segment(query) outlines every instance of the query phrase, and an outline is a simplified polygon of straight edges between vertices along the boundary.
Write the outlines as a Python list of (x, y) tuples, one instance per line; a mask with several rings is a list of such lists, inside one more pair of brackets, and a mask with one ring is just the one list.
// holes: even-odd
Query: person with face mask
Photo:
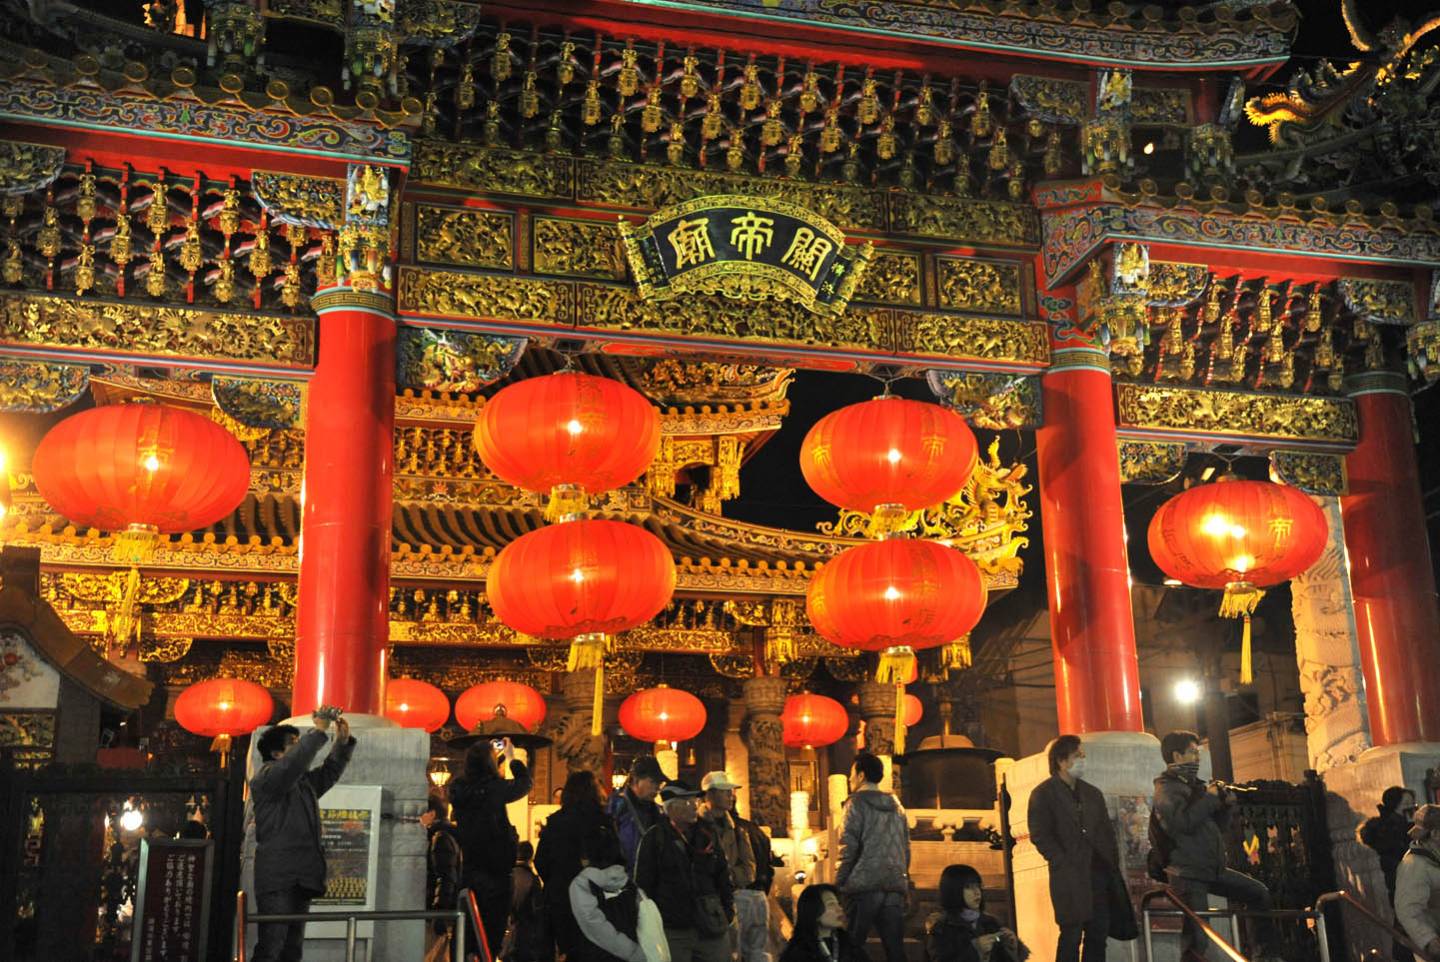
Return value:
[[(1273, 907), (1270, 894), (1264, 883), (1226, 866), (1224, 831), (1234, 805), (1235, 795), (1220, 782), (1204, 782), (1199, 778), (1200, 740), (1195, 732), (1177, 731), (1166, 734), (1160, 744), (1168, 768), (1156, 779), (1152, 809), (1154, 826), (1159, 828), (1168, 847), (1164, 866), (1173, 890), (1186, 905), (1196, 910), (1207, 909), (1211, 893), (1243, 903), (1250, 912), (1267, 912)], [(1198, 958), (1210, 958), (1212, 944), (1187, 917), (1182, 932), (1182, 945)], [(1271, 927), (1258, 925), (1261, 941), (1268, 943), (1274, 939)], [(1270, 958), (1272, 946), (1266, 945), (1260, 957)]]
[(1060, 932), (1055, 956), (1056, 962), (1082, 962), (1095, 962), (1105, 962), (1108, 937), (1135, 939), (1134, 913), (1122, 881), (1116, 837), (1102, 792), (1081, 778), (1085, 770), (1085, 753), (1080, 737), (1066, 733), (1053, 741), (1047, 750), (1051, 777), (1033, 790), (1028, 807), (1028, 822), (1032, 842), (1048, 863), (1051, 903)]
[(1427, 956), (1440, 959), (1440, 805), (1426, 804), (1417, 809), (1409, 835), (1412, 844), (1401, 861), (1396, 875), (1395, 910), (1397, 921), (1413, 942), (1424, 948)]

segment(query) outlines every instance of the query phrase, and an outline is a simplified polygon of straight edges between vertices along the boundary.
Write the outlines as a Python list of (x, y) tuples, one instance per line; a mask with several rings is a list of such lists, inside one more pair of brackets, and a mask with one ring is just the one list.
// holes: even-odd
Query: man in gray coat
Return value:
[(1398, 867), (1395, 894), (1395, 919), (1410, 938), (1430, 956), (1440, 958), (1440, 805), (1426, 804), (1417, 810), (1409, 834), (1411, 845)]
[[(329, 720), (316, 715), (313, 728), (302, 737), (298, 729), (290, 725), (273, 726), (260, 736), (257, 747), (264, 761), (249, 783), (256, 831), (255, 880), (256, 906), (259, 914), (303, 914), (309, 910), (311, 900), (325, 893), (326, 863), (321, 843), (318, 799), (338, 781), (353, 753), (356, 742), (345, 719), (336, 719), (336, 741), (323, 765), (312, 772), (309, 766), (326, 742)], [(304, 922), (261, 924), (252, 962), (300, 962), (303, 950)]]
[(1069, 733), (1054, 740), (1047, 751), (1051, 777), (1036, 788), (1029, 799), (1028, 820), (1031, 841), (1048, 863), (1051, 904), (1060, 929), (1055, 962), (1081, 962), (1091, 962), (1104, 962), (1112, 920), (1111, 894), (1117, 887), (1118, 846), (1104, 796), (1096, 787), (1082, 780), (1086, 756), (1080, 737)]
[(847, 898), (848, 931), (858, 946), (864, 946), (872, 928), (877, 928), (887, 962), (905, 962), (903, 927), (910, 855), (909, 823), (898, 799), (878, 787), (884, 776), (884, 765), (877, 756), (863, 751), (856, 757), (851, 776), (852, 793), (844, 805), (836, 885)]
[[(1235, 795), (1220, 782), (1204, 782), (1199, 779), (1200, 739), (1193, 731), (1173, 731), (1164, 736), (1160, 747), (1168, 768), (1154, 782), (1153, 816), (1169, 849), (1165, 864), (1172, 888), (1186, 905), (1197, 912), (1207, 910), (1211, 893), (1242, 902), (1252, 912), (1270, 911), (1273, 902), (1266, 886), (1255, 878), (1227, 868), (1223, 829), (1229, 820)], [(1201, 958), (1209, 957), (1211, 941), (1186, 918), (1181, 943)], [(1263, 942), (1274, 940), (1272, 928), (1262, 924), (1257, 929)]]

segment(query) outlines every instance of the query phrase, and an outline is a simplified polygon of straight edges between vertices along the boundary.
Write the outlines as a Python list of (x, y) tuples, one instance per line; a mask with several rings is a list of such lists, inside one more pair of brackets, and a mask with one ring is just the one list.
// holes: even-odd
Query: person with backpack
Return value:
[[(506, 806), (528, 795), (531, 787), (531, 777), (524, 763), (512, 759), (509, 764), (511, 779), (502, 779), (497, 765), (496, 750), (489, 741), (478, 741), (466, 752), (464, 772), (449, 783), (449, 795), (456, 822), (463, 858), (463, 883), (476, 897), (485, 937), (492, 955), (498, 954), (504, 941), (513, 893), (513, 869), (517, 858), (518, 836), (509, 820)], [(508, 757), (508, 741), (504, 751)]]
[(633, 876), (638, 887), (654, 899), (661, 915), (673, 962), (730, 962), (730, 927), (735, 914), (730, 873), (720, 846), (710, 829), (700, 822), (695, 799), (701, 794), (682, 781), (668, 781), (659, 793), (667, 817), (644, 833), (637, 851)]
[(633, 873), (640, 838), (652, 827), (664, 821), (664, 814), (655, 802), (656, 794), (666, 777), (654, 756), (646, 755), (637, 758), (633, 764), (627, 781), (623, 788), (612, 795), (606, 809), (607, 814), (614, 820), (621, 848), (627, 865)]
[(568, 902), (576, 927), (577, 939), (566, 953), (567, 962), (648, 962), (638, 935), (640, 895), (627, 870), (617, 837), (612, 829), (601, 828), (582, 838), (582, 868), (568, 886)]
[(546, 900), (546, 910), (556, 949), (561, 955), (568, 956), (577, 949), (580, 935), (567, 894), (571, 883), (584, 867), (583, 855), (587, 841), (603, 833), (615, 838), (616, 832), (613, 820), (605, 811), (598, 781), (591, 771), (576, 771), (569, 774), (561, 791), (560, 808), (550, 815), (541, 829), (535, 859), (536, 868), (547, 889), (561, 895)]
[(1412, 842), (1397, 871), (1395, 897), (1396, 919), (1407, 935), (1432, 958), (1440, 959), (1440, 805), (1426, 804), (1417, 810), (1409, 835)]
[[(1172, 731), (1162, 738), (1161, 749), (1168, 768), (1156, 779), (1151, 822), (1151, 853), (1147, 861), (1151, 876), (1162, 874), (1185, 904), (1193, 910), (1207, 910), (1211, 893), (1242, 902), (1251, 912), (1268, 912), (1273, 904), (1266, 885), (1252, 877), (1227, 867), (1223, 829), (1228, 824), (1235, 797), (1222, 783), (1201, 781), (1198, 774), (1201, 756), (1199, 735), (1189, 731)], [(1210, 958), (1211, 941), (1186, 917), (1182, 931), (1182, 947), (1201, 959)], [(1257, 926), (1262, 943), (1273, 939), (1272, 926)], [(1262, 956), (1271, 954), (1268, 945), (1262, 949)]]
[(1055, 957), (1058, 962), (1105, 962), (1108, 938), (1133, 939), (1138, 935), (1131, 904), (1119, 868), (1119, 849), (1104, 795), (1093, 785), (1083, 780), (1086, 756), (1080, 736), (1064, 733), (1051, 743), (1047, 752), (1051, 777), (1036, 787), (1029, 800), (1028, 823), (1032, 842), (1048, 864), (1050, 900), (1060, 930)]

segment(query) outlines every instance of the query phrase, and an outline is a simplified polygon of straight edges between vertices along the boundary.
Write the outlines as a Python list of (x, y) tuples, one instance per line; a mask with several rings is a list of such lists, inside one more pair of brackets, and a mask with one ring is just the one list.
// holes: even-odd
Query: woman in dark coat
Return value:
[(983, 912), (983, 879), (975, 869), (967, 865), (950, 865), (942, 873), (939, 884), (939, 900), (942, 911), (932, 914), (926, 922), (925, 955), (926, 962), (1025, 962), (1030, 953), (1013, 931), (1003, 927), (997, 919)]
[(512, 874), (517, 855), (518, 836), (509, 820), (505, 806), (529, 794), (532, 780), (525, 765), (517, 760), (510, 761), (511, 780), (500, 777), (493, 746), (487, 740), (472, 744), (466, 755), (464, 772), (449, 783), (449, 796), (463, 856), (463, 885), (473, 892), (477, 901), (485, 937), (492, 955), (499, 952), (503, 944), (511, 905), (513, 885)]
[(598, 782), (591, 771), (578, 771), (570, 773), (561, 792), (561, 808), (548, 817), (541, 830), (535, 858), (535, 867), (547, 890), (561, 895), (547, 900), (546, 909), (557, 951), (568, 957), (580, 947), (580, 934), (568, 896), (570, 882), (581, 872), (586, 840), (606, 834), (615, 835), (613, 819), (605, 812)]
[(796, 916), (791, 940), (780, 955), (779, 962), (867, 962), (865, 956), (854, 943), (844, 927), (846, 919), (838, 889), (831, 885), (817, 884), (806, 887), (797, 898), (795, 910)]

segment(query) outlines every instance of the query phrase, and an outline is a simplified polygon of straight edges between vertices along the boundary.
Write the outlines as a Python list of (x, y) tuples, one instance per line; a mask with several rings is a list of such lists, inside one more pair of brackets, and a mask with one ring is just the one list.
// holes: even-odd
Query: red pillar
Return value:
[(1377, 371), (1348, 379), (1346, 387), (1356, 404), (1361, 441), (1347, 459), (1349, 494), (1340, 500), (1372, 742), (1376, 747), (1411, 742), (1440, 742), (1440, 620), (1412, 432), (1412, 409), (1404, 375)]
[(351, 713), (383, 714), (388, 636), (388, 603), (391, 536), (396, 324), (389, 295), (334, 287), (316, 294), (312, 302), (319, 317), (319, 363), (308, 389), (295, 668), (292, 714), (307, 714), (320, 704), (336, 705)]
[(1111, 377), (1107, 355), (1093, 348), (1057, 349), (1042, 382), (1044, 425), (1037, 433), (1039, 483), (1060, 733), (1144, 730), (1129, 582)]

